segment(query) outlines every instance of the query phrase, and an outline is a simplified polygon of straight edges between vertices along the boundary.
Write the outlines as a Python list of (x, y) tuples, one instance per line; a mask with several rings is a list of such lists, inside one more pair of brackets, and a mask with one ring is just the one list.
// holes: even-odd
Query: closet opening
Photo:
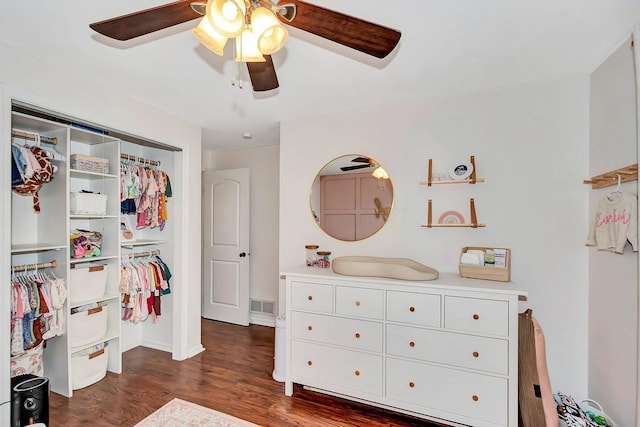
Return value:
[[(12, 189), (11, 194), (11, 285), (12, 299), (26, 304), (12, 304), (11, 357), (11, 376), (27, 373), (48, 378), (53, 392), (69, 397), (78, 389), (88, 387), (104, 378), (107, 372), (122, 373), (122, 352), (139, 346), (144, 346), (176, 354), (180, 344), (173, 333), (182, 329), (181, 316), (174, 314), (182, 300), (174, 297), (176, 289), (180, 290), (181, 256), (184, 232), (182, 182), (184, 168), (181, 148), (62, 114), (12, 99), (10, 124), (11, 130)], [(15, 323), (35, 322), (42, 334), (28, 332), (30, 328), (15, 328)], [(32, 157), (43, 161), (40, 165), (28, 163)]]

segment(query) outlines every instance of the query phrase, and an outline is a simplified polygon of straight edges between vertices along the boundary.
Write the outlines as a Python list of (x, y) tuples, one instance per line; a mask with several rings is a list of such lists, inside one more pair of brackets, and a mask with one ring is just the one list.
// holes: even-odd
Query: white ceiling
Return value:
[[(0, 42), (51, 63), (62, 64), (104, 83), (126, 91), (132, 97), (202, 126), (205, 149), (278, 144), (280, 121), (363, 108), (373, 105), (419, 96), (441, 96), (486, 90), (521, 83), (553, 79), (591, 71), (630, 34), (635, 23), (640, 23), (640, 0), (350, 0), (306, 0), (311, 3), (399, 30), (402, 34), (400, 44), (389, 57), (379, 60), (292, 28), (285, 49), (272, 55), (281, 88), (266, 93), (254, 94), (244, 65), (240, 66), (231, 60), (231, 44), (227, 45), (224, 58), (217, 56), (199, 44), (189, 29), (198, 24), (196, 20), (127, 42), (112, 41), (92, 31), (88, 24), (168, 2), (160, 0), (3, 0), (0, 4)], [(242, 90), (230, 82), (240, 71), (245, 82)], [(242, 139), (243, 132), (253, 133), (253, 140)]]

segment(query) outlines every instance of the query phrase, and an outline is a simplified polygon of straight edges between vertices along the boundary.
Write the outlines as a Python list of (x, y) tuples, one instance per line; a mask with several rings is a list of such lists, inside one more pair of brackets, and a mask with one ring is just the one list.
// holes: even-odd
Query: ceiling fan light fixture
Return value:
[(198, 41), (203, 45), (214, 53), (220, 56), (223, 56), (223, 50), (228, 38), (217, 32), (211, 24), (207, 16), (204, 16), (201, 20), (198, 26), (192, 29), (192, 32)]
[(380, 166), (374, 170), (372, 174), (375, 178), (382, 179), (389, 179), (389, 176), (387, 172)]
[(198, 1), (190, 2), (190, 6), (192, 10), (200, 15), (204, 16), (206, 14), (206, 10), (207, 2)]
[(252, 30), (257, 37), (257, 43), (259, 51), (263, 54), (269, 55), (278, 51), (284, 46), (288, 36), (288, 31), (279, 21), (271, 10), (263, 6), (260, 6), (252, 11), (251, 16), (251, 22)]
[(288, 22), (292, 22), (295, 17), (297, 10), (297, 8), (295, 4), (288, 3), (286, 4), (279, 4), (277, 5), (278, 13), (284, 20)]
[(265, 62), (266, 60), (262, 54), (258, 49), (257, 38), (250, 27), (248, 25), (239, 36), (235, 38), (236, 48), (236, 53), (235, 62)]
[(224, 36), (230, 38), (239, 36), (243, 31), (245, 24), (245, 20), (246, 6), (244, 0), (210, 0), (207, 4), (207, 11), (206, 15), (211, 21), (211, 23), (215, 30)]

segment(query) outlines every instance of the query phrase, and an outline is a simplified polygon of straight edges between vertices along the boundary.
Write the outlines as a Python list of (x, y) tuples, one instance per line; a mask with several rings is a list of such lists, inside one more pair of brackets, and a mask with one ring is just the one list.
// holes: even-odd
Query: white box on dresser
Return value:
[(518, 426), (518, 298), (527, 294), (513, 283), (461, 278), (457, 274), (443, 273), (434, 281), (405, 281), (381, 278), (337, 275), (328, 269), (302, 267), (282, 273), (286, 276), (286, 345), (285, 394), (291, 397), (295, 383), (326, 393), (453, 425), (492, 426)]

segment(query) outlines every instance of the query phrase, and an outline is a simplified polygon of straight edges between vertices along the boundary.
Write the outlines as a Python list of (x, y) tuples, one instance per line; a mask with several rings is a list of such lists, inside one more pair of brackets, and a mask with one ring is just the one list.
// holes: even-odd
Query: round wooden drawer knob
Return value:
[(313, 329), (311, 325), (309, 325), (308, 328), (309, 332), (310, 331)]
[(409, 382), (409, 387), (414, 388), (415, 386), (414, 382)]
[(353, 373), (357, 376), (361, 375), (360, 374), (360, 371), (358, 370), (357, 370)]
[(412, 341), (409, 343), (410, 347), (415, 347), (415, 342)]
[(360, 334), (358, 333), (357, 333), (354, 335), (356, 336), (354, 337), (359, 339), (360, 338)]
[(480, 398), (476, 395), (473, 395), (472, 398), (473, 401), (478, 401), (479, 399)]
[(409, 309), (410, 312), (415, 312), (415, 307), (411, 306)]
[(309, 295), (308, 298), (308, 299), (310, 302), (313, 298), (313, 296)]
[(479, 352), (475, 351), (472, 353), (474, 358), (480, 357), (479, 356)]
[(480, 316), (477, 314), (473, 314), (473, 318), (474, 320), (478, 320)]
[(313, 362), (310, 360), (306, 363), (310, 366), (311, 366)]
[(360, 301), (356, 301), (355, 304), (356, 306), (360, 306), (361, 304), (361, 302)]

